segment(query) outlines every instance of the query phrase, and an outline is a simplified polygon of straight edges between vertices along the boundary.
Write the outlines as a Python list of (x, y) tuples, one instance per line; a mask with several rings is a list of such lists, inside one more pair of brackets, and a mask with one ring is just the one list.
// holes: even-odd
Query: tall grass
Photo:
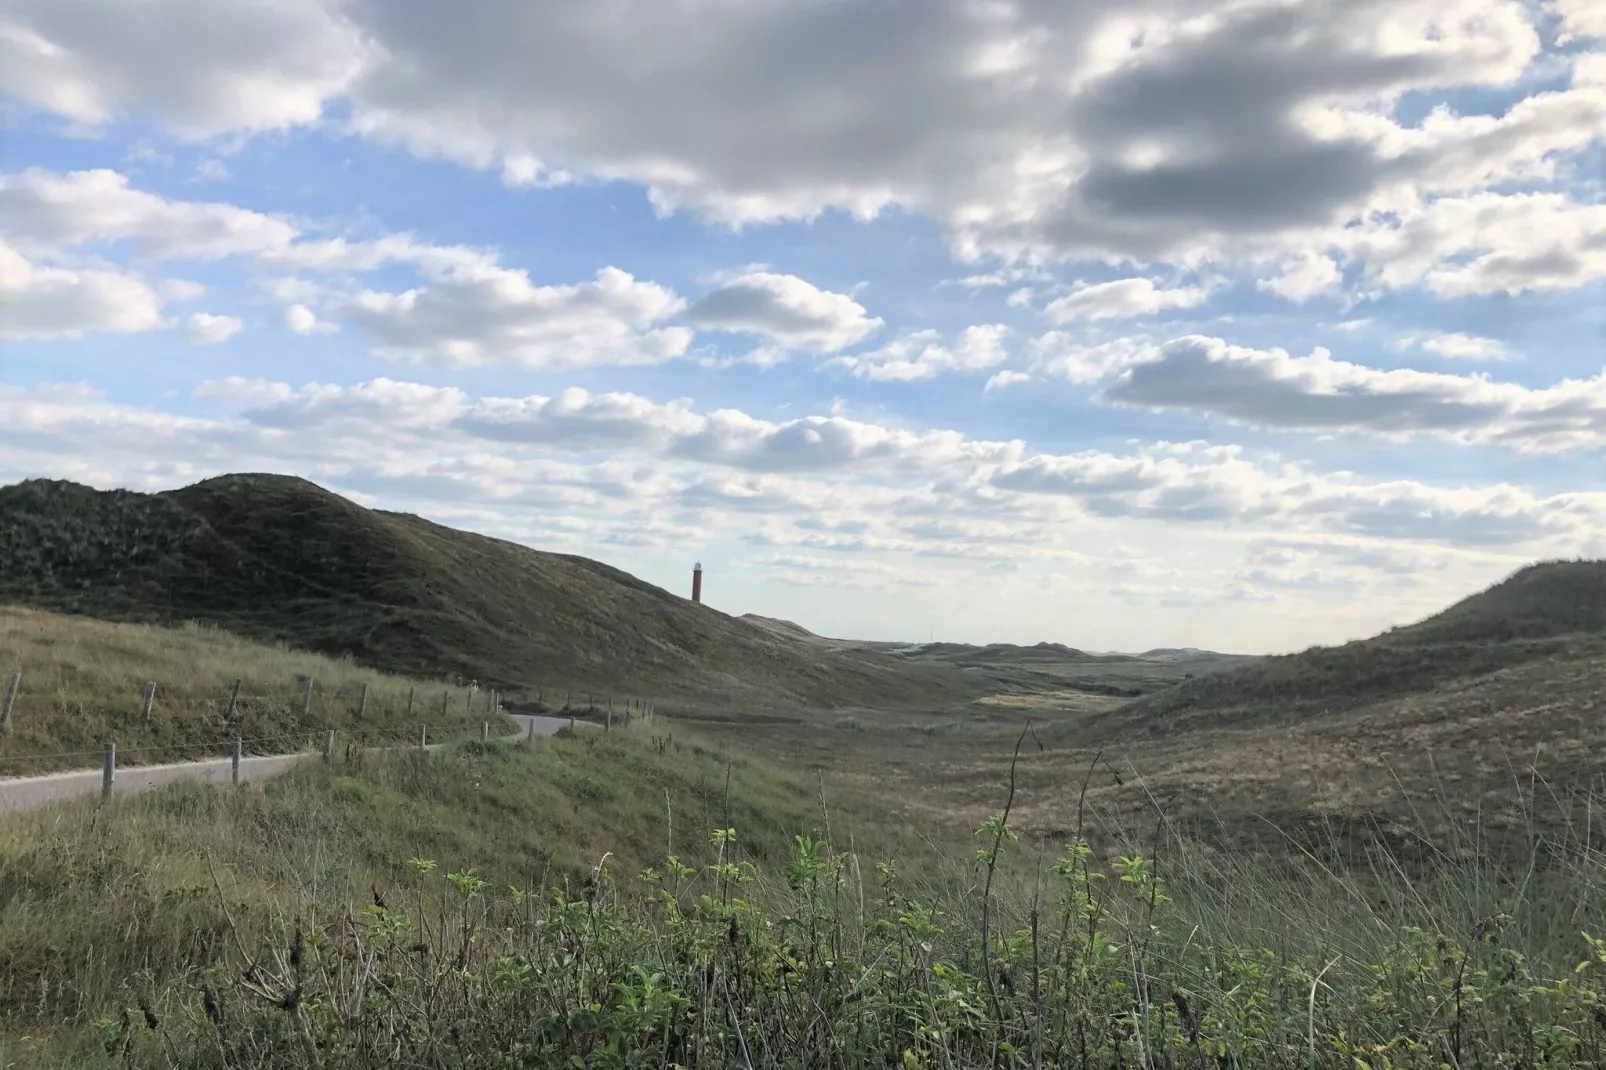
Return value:
[(1001, 811), (967, 844), (933, 844), (857, 804), (823, 806), (817, 790), (767, 768), (644, 732), (368, 759), (363, 768), (305, 769), (282, 781), (225, 792), (190, 786), (100, 810), (84, 805), (8, 827), (0, 840), (0, 1018), (52, 1037), (48, 1048), (0, 1041), (0, 1064), (201, 1068), (626, 1066), (1545, 1067), (1604, 1065), (1606, 950), (1606, 869), (1590, 835), (1595, 799), (1559, 797), (1583, 822), (1530, 822), (1531, 837), (1384, 845), (1350, 864), (1292, 847), (1282, 856), (1228, 854), (1204, 846), (1163, 822), (1140, 843), (1045, 842)]
[[(472, 692), (458, 680), (421, 681), (372, 671), (343, 660), (246, 640), (203, 624), (169, 628), (99, 621), (0, 605), (0, 689), (19, 671), (22, 682), (6, 732), (0, 735), (0, 775), (29, 775), (96, 764), (101, 742), (116, 741), (123, 764), (146, 764), (223, 753), (235, 735), (247, 739), (247, 753), (293, 752), (326, 728), (336, 728), (342, 736), (375, 742), (416, 738), (417, 724), (427, 722), (435, 739), (476, 732), (491, 715), (485, 708), (489, 692)], [(146, 683), (157, 684), (148, 717), (141, 714)], [(315, 679), (310, 716), (304, 709), (305, 680)]]

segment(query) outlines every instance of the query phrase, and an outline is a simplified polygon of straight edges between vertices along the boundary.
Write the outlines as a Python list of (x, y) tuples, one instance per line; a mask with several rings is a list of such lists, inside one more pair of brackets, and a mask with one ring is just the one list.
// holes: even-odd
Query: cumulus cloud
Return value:
[(684, 303), (672, 291), (613, 267), (602, 269), (593, 281), (579, 284), (536, 286), (522, 270), (488, 268), (453, 270), (428, 285), (399, 293), (362, 291), (340, 310), (340, 318), (365, 330), (377, 340), (376, 352), (387, 357), (435, 361), (455, 365), (511, 363), (544, 368), (565, 368), (601, 364), (642, 364), (659, 362), (684, 355), (692, 334), (687, 328), (662, 325), (662, 321), (680, 312)]
[(126, 114), (155, 118), (190, 136), (201, 136), (235, 130), (265, 130), (318, 120), (328, 99), (349, 85), (368, 52), (361, 30), (320, 0), (301, 0), (227, 7), (202, 0), (153, 0), (135, 5), (119, 3), (63, 4), (48, 0), (12, 0), (0, 25), (0, 89), (26, 102), (83, 124), (102, 124)]
[(232, 337), (244, 327), (243, 321), (236, 317), (198, 312), (190, 315), (185, 322), (185, 335), (193, 343), (199, 345), (209, 345), (221, 343)]
[[(1392, 117), (1392, 105), (1411, 90), (1514, 84), (1542, 49), (1529, 6), (1514, 0), (1234, 4), (1211, 0), (1141, 0), (1123, 5), (983, 4), (946, 0), (865, 12), (849, 5), (705, 4), (698, 0), (629, 0), (585, 19), (552, 7), (488, 0), (471, 19), (441, 7), (301, 0), (226, 18), (198, 0), (149, 0), (135, 14), (114, 0), (91, 0), (66, 8), (49, 0), (18, 0), (4, 15), (4, 89), (38, 107), (90, 124), (125, 113), (193, 132), (262, 129), (315, 120), (337, 100), (357, 132), (522, 179), (572, 172), (641, 183), (662, 210), (687, 209), (732, 223), (813, 217), (830, 208), (867, 216), (895, 205), (937, 217), (961, 253), (1033, 257), (1088, 255), (1143, 259), (1262, 253), (1375, 210), (1544, 170), (1546, 161), (1590, 141), (1595, 101), (1581, 85), (1496, 117), (1441, 118), (1412, 128)], [(1588, 0), (1563, 0), (1567, 30), (1597, 33)]]
[(759, 334), (787, 346), (829, 352), (856, 344), (882, 325), (882, 320), (870, 317), (864, 308), (850, 295), (825, 291), (796, 276), (759, 271), (746, 273), (702, 297), (686, 311), (686, 318), (693, 326), (707, 330), (739, 331)]
[(16, 340), (31, 339), (76, 338), (90, 332), (133, 333), (163, 328), (162, 297), (139, 277), (117, 271), (94, 269), (70, 269), (33, 263), (0, 238), (0, 338)]
[(1307, 356), (1294, 356), (1281, 349), (1262, 350), (1233, 346), (1217, 338), (1190, 336), (1171, 341), (1119, 374), (1102, 396), (1110, 402), (1156, 409), (1188, 409), (1255, 426), (1320, 431), (1353, 431), (1403, 437), (1427, 432), (1465, 441), (1506, 444), (1523, 450), (1552, 451), (1606, 443), (1606, 374), (1589, 380), (1569, 380), (1542, 390), (1485, 378), (1401, 369), (1384, 371), (1334, 359), (1320, 347)]
[(336, 325), (321, 320), (313, 310), (304, 304), (296, 303), (286, 307), (282, 315), (282, 323), (285, 328), (295, 334), (308, 335), (333, 332), (337, 329)]
[(141, 256), (207, 259), (262, 253), (287, 247), (298, 235), (297, 227), (282, 219), (223, 203), (172, 201), (131, 187), (125, 175), (105, 169), (60, 174), (32, 168), (18, 174), (0, 176), (0, 220), (13, 240), (28, 248), (51, 250), (94, 242), (129, 242)]
[(1606, 275), (1606, 205), (1580, 205), (1557, 193), (1483, 193), (1465, 197), (1447, 197), (1391, 217), (1374, 219), (1344, 232), (1338, 240), (1347, 257), (1361, 266), (1369, 282), (1391, 289), (1418, 285), (1444, 297), (1570, 289)]
[(925, 330), (909, 333), (873, 351), (838, 358), (831, 363), (845, 368), (858, 378), (881, 381), (909, 381), (929, 378), (945, 372), (977, 372), (995, 367), (1009, 358), (1006, 343), (1010, 329), (1000, 324), (967, 326), (952, 345), (943, 344), (940, 332)]
[(1132, 318), (1151, 315), (1169, 309), (1191, 308), (1203, 303), (1210, 295), (1204, 287), (1161, 288), (1148, 278), (1128, 278), (1103, 283), (1079, 285), (1069, 293), (1050, 303), (1045, 310), (1047, 317), (1053, 322), (1062, 324), (1074, 321), (1089, 321)]
[(1257, 288), (1283, 297), (1289, 300), (1301, 303), (1337, 287), (1342, 277), (1337, 264), (1330, 257), (1316, 251), (1306, 250), (1280, 264), (1278, 275), (1257, 281)]
[(1033, 340), (1029, 348), (1036, 370), (1047, 377), (1061, 379), (1076, 385), (1086, 385), (1098, 382), (1147, 356), (1150, 352), (1150, 340), (1145, 336), (1123, 337), (1097, 343), (1086, 343), (1065, 332), (1049, 331)]

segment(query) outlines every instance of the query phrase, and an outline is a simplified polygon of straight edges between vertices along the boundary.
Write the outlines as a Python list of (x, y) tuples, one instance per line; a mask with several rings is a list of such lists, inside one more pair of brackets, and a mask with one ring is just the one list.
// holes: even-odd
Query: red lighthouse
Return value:
[(701, 603), (702, 580), (703, 570), (700, 562), (695, 562), (692, 576), (692, 600), (697, 603)]

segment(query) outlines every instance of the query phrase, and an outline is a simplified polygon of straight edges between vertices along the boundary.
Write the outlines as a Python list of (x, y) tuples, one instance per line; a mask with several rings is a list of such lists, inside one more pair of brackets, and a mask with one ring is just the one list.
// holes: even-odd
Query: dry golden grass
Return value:
[[(1018, 767), (1016, 811), (1023, 828), (1058, 837), (1082, 825), (1106, 831), (1109, 842), (1149, 835), (1162, 820), (1212, 842), (1273, 849), (1292, 836), (1303, 845), (1350, 846), (1409, 827), (1415, 835), (1448, 832), (1461, 823), (1518, 830), (1535, 821), (1589, 820), (1535, 800), (1598, 791), (1606, 730), (1606, 641), (1578, 639), (1565, 653), (1447, 682), (1436, 689), (1372, 701), (1324, 715), (1302, 708), (1281, 715), (1274, 706), (1239, 728), (1207, 722), (1151, 734), (1111, 709), (1104, 696), (1008, 693), (973, 705), (966, 716), (946, 711), (928, 717), (857, 710), (851, 719), (699, 723), (697, 730), (790, 767), (815, 770), (843, 789), (882, 797), (890, 810), (955, 831), (973, 828), (995, 809), (1008, 784), (1013, 747), (1029, 724)], [(1581, 838), (1599, 838), (1599, 816)]]
[[(433, 738), (476, 731), (487, 717), (488, 691), (472, 692), (455, 681), (413, 680), (366, 669), (347, 661), (245, 640), (214, 628), (193, 625), (175, 629), (107, 622), (0, 605), (0, 690), (20, 671), (20, 687), (5, 734), (0, 736), (0, 775), (26, 775), (94, 764), (101, 742), (116, 741), (122, 764), (146, 764), (216, 753), (237, 735), (252, 742), (248, 752), (271, 753), (295, 750), (327, 728), (373, 740), (415, 738), (418, 723), (429, 723)], [(149, 681), (158, 685), (148, 718), (141, 716), (143, 690)], [(305, 678), (315, 680), (311, 716), (304, 716)], [(235, 680), (242, 681), (233, 718), (227, 714)], [(360, 717), (363, 688), (368, 692), (367, 709)]]

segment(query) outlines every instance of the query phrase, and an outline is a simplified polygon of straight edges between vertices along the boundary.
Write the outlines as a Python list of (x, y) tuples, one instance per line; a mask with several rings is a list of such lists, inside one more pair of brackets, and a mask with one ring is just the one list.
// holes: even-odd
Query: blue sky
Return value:
[(848, 4), (833, 0), (637, 0), (602, 6), (160, 0), (19, 0), (0, 16), (0, 79), (8, 122), (0, 168), (0, 481), (43, 476), (154, 490), (240, 469), (299, 473), (367, 503), (613, 563), (678, 591), (702, 558), (711, 604), (865, 638), (1058, 641), (1098, 650), (1186, 644), (1257, 652), (1344, 640), (1422, 615), (1537, 558), (1606, 554), (1606, 174), (1606, 18), (1590, 0), (1402, 0), (1386, 3), (1179, 0), (1076, 6), (1034, 0)]

